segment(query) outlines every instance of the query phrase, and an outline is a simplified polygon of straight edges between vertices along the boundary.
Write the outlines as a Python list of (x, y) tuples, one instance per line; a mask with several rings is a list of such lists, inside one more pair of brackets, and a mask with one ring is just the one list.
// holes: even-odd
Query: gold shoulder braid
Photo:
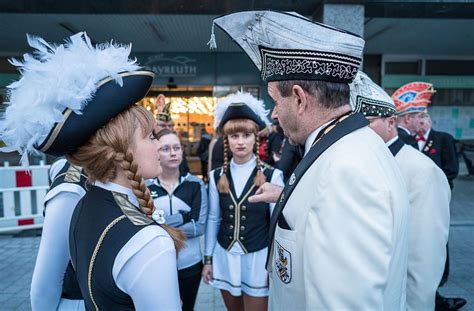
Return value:
[(328, 133), (333, 129), (341, 122), (354, 113), (352, 112), (348, 113), (346, 113), (339, 117), (334, 121), (332, 122), (321, 131), (322, 134), (317, 137), (311, 146), (312, 147), (318, 142), (320, 141), (322, 137)]
[(112, 191), (113, 198), (124, 214), (135, 226), (142, 225), (148, 225), (154, 222), (153, 220), (145, 215), (145, 214), (131, 203), (128, 199), (127, 195), (120, 193)]
[(92, 289), (92, 274), (95, 261), (96, 257), (105, 237), (111, 228), (117, 224), (117, 223), (126, 218), (126, 216), (125, 215), (121, 215), (115, 219), (105, 228), (100, 237), (97, 243), (93, 252), (89, 266), (88, 273), (88, 288), (90, 297), (94, 305), (96, 311), (100, 310), (99, 309), (97, 305), (93, 296)]
[(67, 182), (72, 183), (76, 183), (80, 181), (82, 175), (87, 180), (87, 176), (83, 173), (83, 168), (79, 166), (71, 165), (70, 166), (66, 172), (56, 175), (52, 181), (53, 184), (58, 178), (64, 176), (64, 181)]
[(71, 164), (66, 173), (64, 180), (66, 182), (70, 182), (75, 183), (80, 181), (81, 177), (81, 175), (85, 177), (82, 173), (83, 168), (79, 166), (73, 165)]

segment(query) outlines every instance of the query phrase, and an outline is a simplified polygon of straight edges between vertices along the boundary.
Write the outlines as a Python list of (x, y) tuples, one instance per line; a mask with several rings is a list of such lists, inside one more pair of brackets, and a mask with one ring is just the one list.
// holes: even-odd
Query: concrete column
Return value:
[(364, 5), (360, 4), (324, 4), (323, 11), (323, 23), (339, 28), (346, 30), (359, 35), (362, 37), (364, 36), (364, 17), (365, 12)]

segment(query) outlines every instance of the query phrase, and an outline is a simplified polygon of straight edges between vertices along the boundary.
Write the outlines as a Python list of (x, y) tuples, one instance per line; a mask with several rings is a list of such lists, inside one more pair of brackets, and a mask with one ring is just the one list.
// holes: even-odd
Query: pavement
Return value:
[[(442, 295), (450, 297), (462, 297), (468, 300), (468, 304), (461, 310), (474, 310), (474, 176), (465, 176), (461, 175), (456, 179), (452, 197), (451, 207), (450, 248), (450, 276), (447, 283), (441, 290)], [(39, 231), (26, 231), (15, 235), (0, 235), (0, 310), (31, 310), (29, 298), (30, 284), (32, 274), (40, 241)], [(225, 310), (220, 293), (209, 285), (201, 284), (199, 291), (195, 309), (201, 311)]]

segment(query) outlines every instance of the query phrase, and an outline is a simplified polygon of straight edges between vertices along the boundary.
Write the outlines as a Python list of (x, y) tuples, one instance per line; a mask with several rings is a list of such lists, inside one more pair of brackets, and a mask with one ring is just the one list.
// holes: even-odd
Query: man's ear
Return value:
[(309, 101), (308, 94), (304, 91), (302, 87), (298, 85), (293, 85), (292, 90), (292, 94), (294, 99), (297, 106), (297, 110), (298, 114), (302, 114), (306, 112), (307, 112), (310, 103)]
[(389, 119), (389, 124), (391, 127), (395, 127), (396, 129), (397, 123), (397, 116), (391, 116)]

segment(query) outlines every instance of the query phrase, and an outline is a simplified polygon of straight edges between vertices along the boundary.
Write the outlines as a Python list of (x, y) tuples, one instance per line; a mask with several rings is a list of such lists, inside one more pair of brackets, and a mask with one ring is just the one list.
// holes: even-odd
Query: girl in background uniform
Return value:
[(0, 138), (8, 146), (2, 150), (17, 150), (23, 153), (22, 162), (27, 165), (27, 154), (33, 148), (54, 156), (65, 156), (71, 164), (84, 168), (91, 186), (74, 210), (69, 231), (69, 253), (81, 293), (87, 310), (180, 310), (180, 303), (177, 276), (176, 253), (183, 244), (184, 237), (180, 231), (164, 225), (165, 220), (160, 213), (156, 213), (150, 193), (143, 178), (151, 178), (161, 173), (159, 149), (160, 145), (153, 132), (155, 120), (147, 110), (135, 104), (147, 94), (154, 77), (153, 72), (141, 71), (135, 61), (129, 59), (130, 47), (106, 42), (94, 47), (86, 33), (79, 33), (69, 38), (63, 46), (50, 44), (40, 38), (29, 37), (29, 44), (36, 49), (34, 55), (25, 55), (23, 61), (13, 61), (21, 70), (22, 78), (10, 86), (10, 104), (5, 115), (5, 121), (0, 124)]
[(201, 278), (202, 264), (202, 256), (199, 237), (203, 235), (207, 216), (208, 205), (207, 192), (205, 185), (201, 179), (189, 173), (181, 173), (179, 168), (183, 158), (182, 146), (177, 135), (169, 129), (163, 129), (157, 133), (156, 138), (161, 142), (160, 159), (162, 172), (149, 187), (155, 204), (159, 209), (163, 210), (167, 225), (180, 229), (186, 234), (187, 238), (185, 246), (178, 256), (178, 280), (183, 310), (193, 310)]
[[(224, 143), (224, 166), (210, 172), (209, 181), (209, 213), (205, 239), (205, 261), (202, 275), (205, 283), (220, 289), (228, 310), (267, 310), (268, 290), (268, 279), (265, 264), (267, 253), (269, 223), (274, 204), (260, 203), (248, 203), (247, 198), (255, 193), (258, 187), (267, 181), (283, 186), (282, 172), (263, 163), (258, 156), (259, 145), (258, 132), (268, 124), (267, 113), (262, 102), (247, 93), (238, 92), (218, 101), (215, 112), (215, 123), (223, 133)], [(234, 156), (229, 164), (228, 157), (229, 148)]]

